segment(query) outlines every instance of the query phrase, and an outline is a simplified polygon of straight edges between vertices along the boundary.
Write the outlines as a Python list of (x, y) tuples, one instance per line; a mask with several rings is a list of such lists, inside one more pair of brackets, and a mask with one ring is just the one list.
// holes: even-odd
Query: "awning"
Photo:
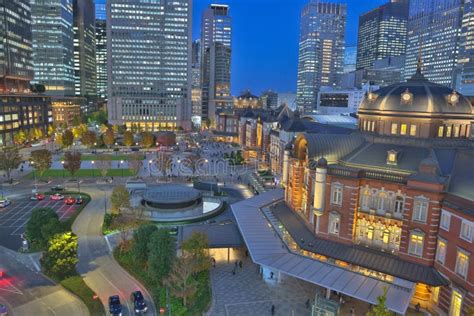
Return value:
[(404, 314), (409, 305), (415, 286), (413, 282), (408, 281), (397, 278), (392, 282), (388, 282), (367, 276), (324, 262), (305, 257), (291, 252), (263, 213), (263, 209), (283, 199), (284, 191), (279, 189), (270, 191), (235, 204), (231, 205), (237, 224), (253, 261), (258, 264), (274, 269), (291, 276), (344, 294), (375, 305), (379, 296), (383, 294), (383, 289), (387, 288), (387, 308), (397, 313)]

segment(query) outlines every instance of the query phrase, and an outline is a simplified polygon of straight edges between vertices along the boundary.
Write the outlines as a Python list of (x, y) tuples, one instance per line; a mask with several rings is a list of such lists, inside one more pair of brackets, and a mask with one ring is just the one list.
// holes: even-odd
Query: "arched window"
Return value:
[(370, 205), (370, 191), (367, 187), (366, 189), (363, 189), (361, 197), (361, 203), (360, 205), (362, 209), (367, 210), (369, 209)]
[(404, 198), (402, 196), (398, 195), (397, 195), (395, 199), (394, 213), (395, 212), (397, 214), (403, 214), (404, 208)]
[(384, 244), (388, 244), (390, 240), (390, 231), (386, 229), (383, 232), (383, 234), (382, 239)]
[(385, 211), (387, 210), (389, 205), (389, 202), (387, 194), (388, 193), (382, 192), (379, 193), (378, 204), (378, 210), (382, 210)]
[(369, 240), (373, 240), (374, 236), (374, 228), (372, 225), (368, 227), (367, 234), (367, 239)]

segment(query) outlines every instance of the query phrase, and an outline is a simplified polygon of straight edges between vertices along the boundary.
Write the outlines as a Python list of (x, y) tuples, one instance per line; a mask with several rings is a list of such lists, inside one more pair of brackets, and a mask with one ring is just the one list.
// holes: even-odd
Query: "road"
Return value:
[(82, 301), (59, 285), (57, 285), (35, 270), (35, 267), (29, 255), (19, 254), (0, 246), (0, 270), (5, 270), (5, 277), (0, 280), (0, 303), (6, 304), (12, 315), (16, 315), (21, 316), (25, 315), (52, 316), (60, 315), (75, 316), (84, 316), (89, 315), (89, 311)]
[[(146, 315), (157, 315), (151, 296), (144, 287), (128, 274), (112, 257), (110, 249), (102, 235), (102, 226), (104, 214), (104, 203), (105, 195), (103, 190), (84, 190), (91, 195), (92, 199), (75, 221), (72, 230), (79, 238), (79, 246), (78, 250), (79, 260), (77, 267), (78, 271), (83, 277), (86, 283), (99, 297), (104, 304), (105, 308), (108, 309), (108, 298), (112, 295), (119, 295), (124, 309), (123, 315), (132, 315), (131, 307), (133, 308), (129, 298), (131, 293), (136, 290), (141, 290), (149, 306), (149, 310)], [(111, 191), (109, 187), (107, 195), (109, 197)]]

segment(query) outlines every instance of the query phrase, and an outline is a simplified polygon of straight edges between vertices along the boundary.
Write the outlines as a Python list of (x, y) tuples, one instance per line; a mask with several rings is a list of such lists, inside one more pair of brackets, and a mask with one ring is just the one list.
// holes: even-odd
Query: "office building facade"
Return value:
[(390, 2), (366, 13), (359, 17), (358, 43), (357, 50), (357, 61), (356, 68), (361, 69), (373, 66), (376, 60), (403, 55), (406, 50), (406, 43), (407, 25), (409, 4), (409, 0), (390, 0)]
[(96, 36), (96, 73), (97, 77), (96, 82), (96, 93), (99, 98), (106, 100), (107, 98), (107, 41), (106, 20), (102, 19), (96, 19), (96, 30), (95, 28)]
[(458, 62), (455, 81), (457, 90), (461, 93), (467, 96), (474, 97), (474, 40), (473, 42), (474, 34), (474, 2), (471, 0), (465, 0), (460, 39)]
[(112, 0), (107, 2), (108, 101), (107, 102), (109, 121), (118, 124), (124, 124), (130, 127), (135, 124), (141, 129), (154, 131), (164, 129), (185, 128), (183, 124), (190, 124), (191, 106), (191, 27), (192, 9), (190, 0), (184, 0), (164, 1), (159, 4), (150, 2), (123, 0)]
[(313, 0), (303, 8), (301, 16), (297, 88), (297, 99), (298, 107), (303, 110), (313, 110), (316, 105), (318, 92), (320, 87), (336, 84), (340, 76), (343, 72), (344, 60), (345, 34), (347, 7), (345, 4), (325, 2), (317, 0)]

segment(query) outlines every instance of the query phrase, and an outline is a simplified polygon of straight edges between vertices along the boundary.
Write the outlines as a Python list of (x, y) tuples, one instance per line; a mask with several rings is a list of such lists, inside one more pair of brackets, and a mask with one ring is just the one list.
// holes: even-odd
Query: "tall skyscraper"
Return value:
[(465, 0), (459, 48), (458, 65), (456, 73), (456, 89), (462, 94), (469, 96), (474, 96), (474, 19), (474, 0)]
[(34, 82), (42, 84), (46, 87), (46, 94), (58, 96), (70, 96), (74, 95), (74, 62), (73, 58), (74, 48), (73, 40), (74, 36), (73, 29), (73, 5), (72, 0), (31, 0), (32, 12), (33, 55), (34, 73)]
[(106, 100), (107, 98), (107, 42), (106, 19), (106, 13), (105, 0), (96, 0), (96, 18), (95, 25), (96, 47), (96, 73), (97, 77), (96, 82), (96, 93), (99, 98)]
[(357, 54), (357, 69), (361, 69), (374, 66), (374, 61), (388, 57), (395, 57), (405, 54), (406, 48), (407, 18), (408, 19), (409, 0), (390, 0), (390, 2), (368, 12), (359, 17), (358, 41)]
[(452, 87), (455, 69), (457, 62), (459, 45), (459, 38), (461, 27), (464, 0), (411, 0), (410, 3), (408, 24), (407, 27), (407, 44), (404, 75), (404, 79), (409, 79), (416, 72), (419, 53), (421, 53), (423, 65), (423, 73), (427, 79), (436, 83)]
[(301, 18), (299, 48), (298, 74), (297, 89), (297, 101), (298, 107), (308, 110), (315, 109), (317, 102), (317, 98), (318, 92), (321, 86), (325, 86), (332, 85), (338, 82), (339, 75), (343, 74), (345, 38), (345, 32), (347, 8), (346, 4), (325, 2), (318, 0), (311, 0), (311, 2), (304, 7), (301, 13)]
[(343, 72), (346, 73), (356, 70), (357, 51), (357, 47), (355, 46), (347, 46), (345, 47), (344, 60), (344, 65)]
[(197, 125), (200, 125), (200, 121), (202, 109), (201, 102), (201, 92), (202, 94), (201, 85), (201, 47), (200, 40), (197, 40), (192, 43), (192, 94), (191, 98), (192, 102), (192, 111), (193, 119)]
[(229, 13), (229, 8), (227, 5), (213, 4), (203, 12), (201, 24), (201, 64), (202, 114), (202, 119), (208, 119), (213, 122), (216, 109), (230, 107), (232, 106), (231, 87), (231, 62), (232, 40), (232, 19)]
[(95, 9), (94, 0), (73, 0), (74, 24), (74, 59), (75, 81), (75, 95), (80, 96), (89, 96), (91, 97), (96, 95), (96, 52)]
[(134, 124), (143, 130), (150, 130), (171, 129), (179, 127), (187, 128), (184, 124), (190, 124), (191, 100), (191, 27), (192, 11), (191, 0), (144, 1), (134, 0), (109, 0), (107, 4), (107, 25), (108, 79), (108, 114), (110, 123), (126, 124), (128, 128)]

